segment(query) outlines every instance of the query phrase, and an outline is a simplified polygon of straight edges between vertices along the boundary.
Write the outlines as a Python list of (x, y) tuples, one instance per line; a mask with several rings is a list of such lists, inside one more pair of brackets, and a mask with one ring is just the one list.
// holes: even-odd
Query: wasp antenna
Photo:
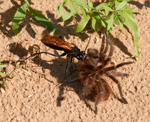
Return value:
[(91, 36), (90, 36), (86, 47), (85, 50), (85, 52), (87, 48), (91, 39)]

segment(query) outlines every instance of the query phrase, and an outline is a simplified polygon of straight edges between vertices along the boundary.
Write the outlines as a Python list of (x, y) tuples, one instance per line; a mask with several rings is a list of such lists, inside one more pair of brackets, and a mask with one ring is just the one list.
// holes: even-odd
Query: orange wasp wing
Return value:
[(50, 35), (43, 35), (41, 39), (41, 40), (45, 45), (50, 47), (51, 48), (61, 50), (67, 50), (71, 51), (73, 49), (71, 48), (75, 46), (74, 45), (67, 42), (57, 37)]

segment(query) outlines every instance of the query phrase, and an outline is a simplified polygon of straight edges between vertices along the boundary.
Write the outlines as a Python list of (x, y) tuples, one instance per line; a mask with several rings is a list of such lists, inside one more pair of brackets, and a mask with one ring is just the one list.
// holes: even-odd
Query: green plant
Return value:
[(80, 32), (86, 27), (87, 23), (91, 20), (91, 25), (94, 30), (99, 31), (102, 26), (108, 31), (106, 32), (111, 32), (113, 28), (113, 24), (115, 24), (120, 25), (122, 29), (126, 27), (128, 27), (134, 39), (133, 41), (137, 57), (139, 57), (138, 40), (139, 40), (138, 35), (137, 27), (136, 22), (133, 15), (134, 11), (134, 8), (130, 8), (127, 4), (128, 1), (131, 1), (129, 0), (111, 0), (107, 2), (103, 3), (100, 4), (95, 7), (94, 7), (92, 2), (89, 0), (86, 2), (83, 0), (63, 0), (63, 2), (59, 5), (57, 9), (58, 13), (58, 17), (59, 17), (62, 11), (62, 10), (65, 6), (66, 5), (68, 9), (65, 12), (61, 17), (63, 21), (65, 21), (72, 17), (73, 15), (78, 14), (81, 18), (80, 22), (76, 24), (75, 29), (76, 32)]
[[(6, 74), (4, 72), (0, 72), (0, 92), (4, 93), (5, 92), (5, 88), (9, 86), (8, 85), (7, 80), (3, 77), (6, 77)], [(0, 69), (3, 68), (7, 67), (5, 66), (7, 65), (0, 64)]]
[(12, 78), (12, 74), (15, 70), (19, 69), (23, 71), (29, 75), (31, 75), (29, 72), (22, 68), (24, 67), (21, 66), (24, 66), (19, 63), (21, 62), (13, 62), (14, 68), (9, 74), (6, 74), (3, 70), (2, 72), (1, 68), (6, 68), (7, 66), (8, 65), (1, 64), (1, 60), (0, 62), (0, 92), (3, 93), (5, 92), (6, 88), (8, 88), (7, 78)]
[(18, 32), (19, 24), (21, 21), (26, 15), (27, 11), (27, 6), (30, 12), (36, 20), (43, 24), (45, 26), (50, 30), (56, 33), (57, 32), (56, 29), (54, 29), (51, 23), (41, 12), (37, 10), (32, 8), (29, 3), (28, 0), (24, 0), (25, 2), (16, 12), (13, 19), (12, 26), (13, 31), (17, 36)]

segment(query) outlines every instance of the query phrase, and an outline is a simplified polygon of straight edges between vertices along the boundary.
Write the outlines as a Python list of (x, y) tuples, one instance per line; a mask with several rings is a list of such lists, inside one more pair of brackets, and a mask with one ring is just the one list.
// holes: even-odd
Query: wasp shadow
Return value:
[[(67, 64), (67, 60), (64, 56), (64, 58), (60, 57), (55, 58), (49, 61), (47, 60), (42, 59), (41, 56), (37, 55), (33, 57), (29, 60), (32, 60), (33, 63), (41, 67), (43, 68), (41, 69), (46, 69), (50, 70), (50, 74), (48, 74), (57, 79), (57, 83), (59, 87), (59, 91), (57, 99), (57, 106), (61, 106), (61, 102), (65, 99), (64, 90), (66, 89), (68, 91), (75, 91), (76, 94), (80, 96), (81, 91), (82, 87), (82, 85), (79, 79), (78, 79), (74, 82), (69, 82), (79, 77), (78, 72), (78, 63), (72, 63), (73, 68), (72, 71), (69, 70), (66, 75), (65, 79), (64, 79), (66, 64)], [(16, 46), (16, 43), (12, 43), (10, 44), (9, 45), (9, 50), (12, 54), (16, 55), (21, 58), (20, 59), (19, 61), (23, 62), (22, 58), (26, 57), (28, 54), (28, 50), (24, 48), (21, 45), (18, 49), (18, 46)], [(49, 79), (48, 79), (45, 77), (46, 80), (52, 83), (55, 83)], [(53, 56), (46, 54), (40, 54), (42, 55), (46, 55), (50, 57), (54, 57)], [(9, 63), (9, 61), (6, 61), (6, 60), (1, 63)], [(54, 53), (58, 55), (57, 51)], [(16, 62), (17, 61), (12, 61), (12, 63)]]

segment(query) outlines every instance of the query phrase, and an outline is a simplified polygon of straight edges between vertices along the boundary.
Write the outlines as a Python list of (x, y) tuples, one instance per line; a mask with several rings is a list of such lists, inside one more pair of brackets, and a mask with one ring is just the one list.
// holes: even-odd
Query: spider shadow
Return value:
[[(55, 58), (50, 61), (51, 62), (53, 63), (50, 63), (44, 60), (37, 56), (38, 57), (33, 58), (32, 61), (36, 64), (40, 66), (44, 69), (48, 69), (50, 70), (50, 74), (51, 76), (56, 78), (57, 80), (57, 81), (59, 88), (59, 92), (57, 98), (57, 103), (56, 103), (58, 107), (60, 107), (64, 99), (66, 99), (64, 92), (66, 90), (67, 92), (72, 91), (74, 92), (79, 96), (80, 100), (84, 101), (84, 102), (88, 108), (92, 110), (93, 112), (94, 110), (87, 101), (88, 100), (93, 101), (91, 96), (85, 97), (81, 96), (81, 94), (83, 86), (79, 79), (74, 81), (71, 81), (78, 78), (79, 77), (78, 73), (78, 69), (75, 67), (78, 67), (78, 63), (72, 63), (73, 68), (71, 72), (69, 68), (65, 78), (64, 80), (64, 73), (66, 66), (67, 61), (66, 58)], [(52, 81), (48, 79), (47, 79), (49, 82), (53, 83), (53, 81)]]
[(68, 69), (67, 75), (66, 76), (64, 80), (64, 70), (66, 67), (67, 60), (66, 59), (58, 58), (60, 59), (55, 59), (51, 60), (53, 63), (51, 65), (54, 69), (58, 69), (58, 64), (59, 66), (61, 63), (61, 68), (59, 68), (59, 71), (57, 70), (57, 72), (51, 72), (50, 75), (57, 78), (58, 80), (58, 84), (60, 84), (59, 89), (59, 91), (57, 99), (57, 105), (58, 107), (61, 106), (62, 103), (65, 98), (64, 90), (69, 91), (67, 92), (72, 91), (74, 92), (79, 96), (80, 100), (84, 101), (84, 102), (89, 109), (93, 111), (94, 111), (91, 106), (88, 102), (88, 101), (92, 101), (94, 102), (92, 98), (92, 96), (83, 97), (82, 94), (82, 90), (80, 89), (83, 89), (83, 86), (79, 78), (79, 73), (78, 68), (79, 63), (72, 63), (73, 69)]

